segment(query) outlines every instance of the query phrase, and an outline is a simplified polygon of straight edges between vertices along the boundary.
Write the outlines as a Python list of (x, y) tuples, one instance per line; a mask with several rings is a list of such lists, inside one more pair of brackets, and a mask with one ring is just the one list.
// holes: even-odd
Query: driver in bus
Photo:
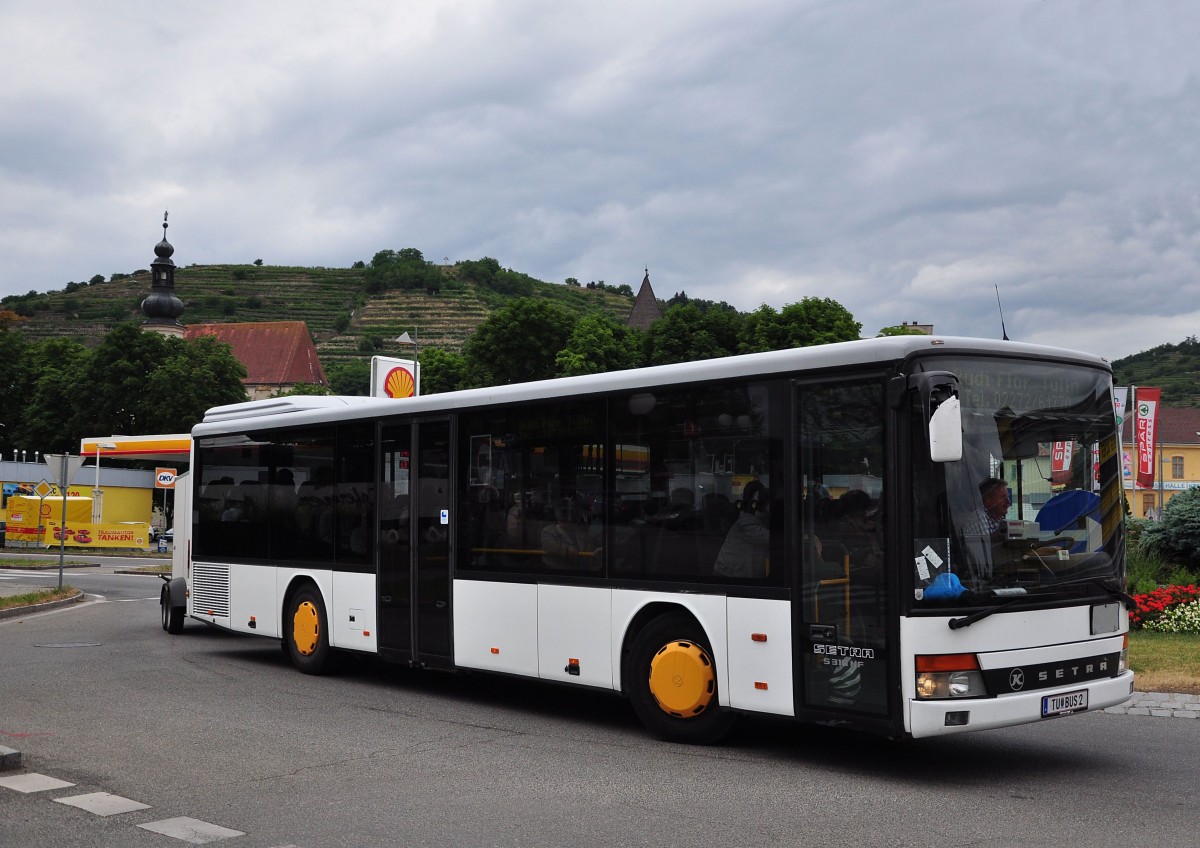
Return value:
[[(1007, 482), (991, 476), (978, 485), (983, 504), (965, 527), (966, 536), (987, 540), (989, 544), (980, 552), (985, 555), (976, 557), (976, 567), (981, 577), (990, 578), (996, 565), (1007, 564), (1021, 564), (1026, 560), (1034, 560), (1043, 579), (1053, 579), (1053, 571), (1048, 568), (1044, 557), (1057, 555), (1060, 547), (1052, 544), (1041, 546), (1031, 544), (1019, 550), (1005, 550), (1007, 540), (1005, 520), (1011, 503)], [(1011, 544), (1018, 545), (1020, 541), (1014, 540)]]
[(973, 535), (989, 536), (998, 541), (1002, 541), (1003, 523), (1011, 504), (1006, 481), (990, 476), (978, 485), (983, 503), (973, 518), (967, 525), (966, 532)]

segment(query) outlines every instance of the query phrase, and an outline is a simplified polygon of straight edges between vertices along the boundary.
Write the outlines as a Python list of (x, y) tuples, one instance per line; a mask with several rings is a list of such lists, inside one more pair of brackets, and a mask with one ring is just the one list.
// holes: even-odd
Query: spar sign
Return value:
[(1153, 488), (1155, 480), (1154, 454), (1157, 440), (1158, 406), (1160, 399), (1160, 390), (1156, 388), (1138, 388), (1135, 397), (1135, 412), (1137, 460), (1136, 485), (1141, 488)]
[(177, 470), (173, 468), (156, 468), (155, 487), (162, 489), (174, 489), (177, 474)]

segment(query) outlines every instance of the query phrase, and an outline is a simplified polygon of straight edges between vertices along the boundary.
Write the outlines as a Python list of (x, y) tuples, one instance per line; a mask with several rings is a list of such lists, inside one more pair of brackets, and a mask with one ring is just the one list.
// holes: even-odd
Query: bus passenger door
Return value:
[(411, 424), (384, 424), (381, 435), (381, 464), (379, 508), (378, 643), (380, 654), (396, 660), (412, 660), (413, 637), (412, 596), (412, 512), (413, 466)]
[(391, 659), (438, 666), (451, 664), (450, 626), (449, 515), (449, 421), (443, 420), (384, 425), (381, 435), (381, 470), (379, 592), (379, 651)]
[(802, 704), (811, 709), (886, 715), (888, 708), (885, 525), (884, 499), (886, 464), (884, 435), (885, 393), (882, 379), (798, 386), (797, 401), (798, 456), (802, 486), (800, 525), (801, 544), (800, 607), (796, 633), (797, 669), (803, 688)]
[(417, 451), (414, 526), (414, 614), (415, 662), (447, 667), (452, 661), (450, 600), (451, 595), (450, 558), (450, 428), (448, 419), (420, 422), (417, 426)]

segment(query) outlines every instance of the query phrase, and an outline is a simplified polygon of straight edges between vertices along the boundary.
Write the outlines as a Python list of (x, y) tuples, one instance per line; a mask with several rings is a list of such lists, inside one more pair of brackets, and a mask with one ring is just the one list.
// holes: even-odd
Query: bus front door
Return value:
[(810, 710), (884, 715), (888, 713), (886, 633), (885, 509), (881, 494), (885, 491), (884, 386), (881, 380), (866, 379), (829, 384), (801, 385), (798, 392), (800, 473), (804, 488), (801, 504), (801, 602), (796, 648), (801, 656), (802, 703)]
[(379, 651), (382, 656), (419, 665), (444, 666), (451, 664), (450, 615), (449, 526), (449, 422), (443, 419), (412, 424), (387, 424), (381, 434), (381, 479), (379, 587)]

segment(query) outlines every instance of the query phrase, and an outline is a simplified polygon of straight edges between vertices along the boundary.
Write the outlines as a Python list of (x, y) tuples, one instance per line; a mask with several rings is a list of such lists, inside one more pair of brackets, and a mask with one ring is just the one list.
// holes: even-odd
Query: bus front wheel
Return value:
[(655, 619), (638, 633), (632, 644), (628, 660), (628, 693), (636, 714), (652, 733), (664, 740), (693, 744), (711, 744), (723, 737), (733, 725), (735, 715), (718, 706), (716, 667), (702, 630), (691, 617), (681, 614), (668, 614)]
[(163, 630), (173, 635), (181, 633), (183, 629), (185, 607), (172, 606), (169, 588), (165, 585), (161, 589), (160, 600)]
[(290, 598), (284, 623), (284, 645), (293, 665), (302, 672), (308, 674), (322, 674), (331, 669), (332, 653), (328, 640), (328, 627), (325, 609), (319, 592), (313, 586), (305, 586), (296, 591)]

